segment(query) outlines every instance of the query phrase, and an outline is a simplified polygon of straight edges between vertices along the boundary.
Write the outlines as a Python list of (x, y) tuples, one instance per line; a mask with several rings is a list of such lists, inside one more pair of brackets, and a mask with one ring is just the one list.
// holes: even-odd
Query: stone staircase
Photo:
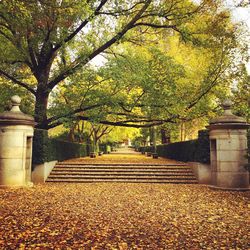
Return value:
[(188, 184), (193, 184), (198, 183), (192, 171), (188, 165), (182, 164), (113, 164), (90, 164), (68, 163), (61, 163), (57, 163), (57, 164), (52, 171), (49, 176), (46, 182), (52, 182), (56, 183), (60, 182), (77, 183), (102, 182), (120, 182), (143, 183), (165, 183)]

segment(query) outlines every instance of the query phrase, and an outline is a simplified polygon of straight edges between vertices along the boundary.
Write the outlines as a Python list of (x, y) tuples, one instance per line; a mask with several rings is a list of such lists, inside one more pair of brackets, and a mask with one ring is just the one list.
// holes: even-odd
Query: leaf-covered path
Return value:
[(66, 163), (77, 163), (98, 164), (147, 164), (176, 164), (180, 163), (180, 162), (170, 159), (165, 159), (167, 158), (160, 157), (157, 159), (153, 159), (152, 157), (148, 157), (139, 153), (131, 154), (119, 154), (119, 151), (118, 153), (106, 154), (102, 155), (101, 157), (93, 158), (88, 157), (76, 158), (63, 161)]
[(105, 183), (99, 184), (93, 183), (89, 184), (51, 184), (37, 185), (33, 188), (27, 189), (0, 189), (0, 249), (143, 249), (232, 249), (248, 249), (249, 234), (249, 192), (241, 193), (216, 191), (200, 185), (140, 184)]

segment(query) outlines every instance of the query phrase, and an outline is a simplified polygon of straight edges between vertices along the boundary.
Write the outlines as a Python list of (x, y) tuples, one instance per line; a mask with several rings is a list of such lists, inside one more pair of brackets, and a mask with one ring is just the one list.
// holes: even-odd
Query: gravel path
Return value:
[(120, 184), (116, 183), (104, 184), (96, 184), (51, 184), (39, 185), (29, 189), (0, 189), (0, 249), (110, 249), (117, 249), (121, 250), (130, 249), (192, 249), (249, 249), (249, 243), (250, 192), (241, 193), (216, 191), (200, 185), (138, 184)]

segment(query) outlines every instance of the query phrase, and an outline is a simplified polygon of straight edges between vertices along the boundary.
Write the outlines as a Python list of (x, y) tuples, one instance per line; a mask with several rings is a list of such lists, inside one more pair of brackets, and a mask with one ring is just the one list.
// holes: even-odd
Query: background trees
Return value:
[[(244, 60), (244, 42), (238, 43), (239, 36), (237, 27), (230, 22), (230, 13), (221, 7), (219, 0), (204, 0), (198, 4), (191, 1), (164, 1), (144, 0), (122, 1), (92, 0), (88, 1), (50, 0), (13, 0), (0, 2), (0, 61), (1, 87), (16, 91), (15, 86), (26, 95), (25, 99), (31, 101), (28, 111), (33, 112), (38, 128), (49, 129), (64, 123), (82, 120), (111, 125), (138, 127), (147, 127), (169, 123), (185, 123), (198, 118), (212, 116), (217, 106), (217, 99), (225, 96), (226, 89), (240, 73), (236, 59)], [(90, 61), (100, 54), (105, 57), (105, 64), (96, 68)]]

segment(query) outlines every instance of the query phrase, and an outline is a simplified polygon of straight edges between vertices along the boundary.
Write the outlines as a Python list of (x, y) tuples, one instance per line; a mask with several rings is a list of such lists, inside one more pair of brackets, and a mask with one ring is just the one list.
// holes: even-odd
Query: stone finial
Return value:
[(232, 113), (232, 104), (233, 104), (231, 100), (230, 99), (226, 99), (221, 105), (224, 110), (224, 113), (220, 116), (211, 120), (210, 123), (210, 125), (214, 126), (215, 125), (223, 126), (226, 124), (227, 124), (226, 126), (232, 125), (233, 124), (237, 124), (237, 126), (241, 125), (245, 126), (246, 124), (246, 120), (242, 117), (237, 116)]
[(226, 99), (222, 104), (223, 109), (226, 110), (231, 109), (233, 103), (232, 102), (230, 99)]
[(233, 115), (232, 112), (231, 108), (233, 104), (231, 100), (232, 99), (227, 98), (222, 104), (222, 108), (224, 109), (224, 115)]
[(17, 95), (15, 95), (11, 97), (12, 107), (10, 111), (13, 112), (21, 112), (19, 107), (21, 103), (21, 98)]

